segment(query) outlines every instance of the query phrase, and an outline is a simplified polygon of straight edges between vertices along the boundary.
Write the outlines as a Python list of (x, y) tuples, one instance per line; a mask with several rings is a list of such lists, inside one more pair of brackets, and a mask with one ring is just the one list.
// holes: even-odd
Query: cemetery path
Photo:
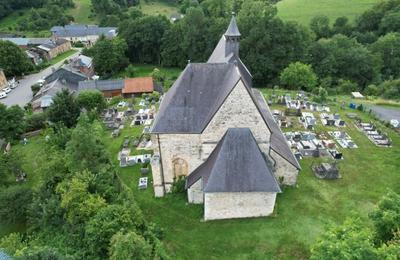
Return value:
[(58, 67), (62, 66), (65, 60), (73, 58), (78, 56), (81, 52), (77, 52), (72, 55), (57, 63), (37, 73), (26, 76), (22, 79), (19, 80), (20, 84), (8, 94), (6, 98), (0, 99), (0, 103), (4, 103), (6, 106), (18, 105), (21, 107), (23, 107), (31, 101), (32, 95), (31, 86), (37, 83), (37, 81), (51, 74), (53, 69), (57, 69)]

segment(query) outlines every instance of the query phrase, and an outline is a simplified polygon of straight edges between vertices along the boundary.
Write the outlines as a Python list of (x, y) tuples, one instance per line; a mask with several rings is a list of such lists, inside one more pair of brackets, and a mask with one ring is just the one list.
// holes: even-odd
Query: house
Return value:
[(43, 58), (47, 60), (50, 60), (54, 58), (60, 54), (68, 51), (71, 49), (71, 45), (70, 41), (63, 39), (58, 39), (54, 40), (50, 40), (47, 42), (36, 47), (35, 49), (41, 56)]
[(90, 89), (96, 89), (102, 92), (105, 97), (113, 97), (118, 96), (131, 97), (136, 95), (140, 95), (144, 93), (151, 93), (155, 90), (159, 90), (159, 88), (152, 78), (153, 77), (139, 77), (137, 78), (120, 79), (112, 80), (96, 80), (80, 82), (79, 85), (79, 91)]
[(84, 74), (90, 78), (94, 76), (94, 68), (93, 59), (90, 57), (81, 54), (78, 56), (71, 60), (70, 65), (72, 68), (78, 71), (83, 74)]
[(285, 137), (276, 123), (264, 98), (260, 92), (252, 87), (252, 76), (239, 57), (240, 34), (233, 16), (229, 26), (206, 63), (189, 63), (162, 100), (151, 131), (152, 143), (155, 144), (153, 161), (151, 161), (155, 196), (160, 197), (171, 191), (174, 182), (185, 176), (188, 199), (189, 203), (204, 203), (204, 218), (208, 220), (226, 218), (233, 218), (267, 216), (273, 211), (277, 194), (280, 190), (279, 185), (295, 185), (300, 168), (299, 164), (286, 141)]
[(25, 51), (25, 52), (28, 57), (33, 64), (38, 65), (42, 63), (43, 61), (43, 59), (41, 58), (39, 54), (34, 51), (28, 50)]
[(94, 45), (99, 38), (103, 35), (108, 38), (113, 38), (117, 36), (117, 27), (100, 27), (96, 25), (91, 25), (71, 24), (73, 25), (57, 26), (52, 27), (50, 31), (51, 31), (53, 38), (58, 39), (63, 39), (71, 41), (73, 43), (81, 42), (88, 46)]
[(73, 93), (78, 91), (79, 82), (89, 79), (85, 75), (69, 69), (67, 66), (63, 66), (45, 78), (45, 83), (41, 89), (37, 92), (31, 101), (33, 112), (40, 112), (45, 110), (51, 105), (53, 101), (53, 97), (59, 92), (65, 89)]
[(48, 42), (49, 40), (49, 38), (29, 38), (17, 37), (15, 38), (1, 38), (0, 40), (8, 41), (13, 43), (17, 45), (21, 48), (24, 49), (28, 49), (31, 47), (35, 47)]
[(122, 90), (124, 87), (124, 80), (123, 80), (117, 79), (119, 80), (97, 80), (85, 81), (79, 82), (79, 86), (78, 91), (89, 90), (97, 90), (101, 91), (106, 98), (111, 98), (117, 96), (121, 96), (122, 94)]
[(133, 78), (125, 79), (124, 82), (124, 88), (122, 89), (122, 93), (124, 97), (129, 97), (142, 94), (145, 93), (152, 93), (155, 89), (155, 83), (152, 77), (136, 77), (138, 78)]

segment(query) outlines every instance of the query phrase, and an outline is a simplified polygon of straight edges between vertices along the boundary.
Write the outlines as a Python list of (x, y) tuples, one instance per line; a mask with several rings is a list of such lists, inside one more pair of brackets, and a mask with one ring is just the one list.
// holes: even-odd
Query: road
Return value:
[(400, 109), (398, 108), (392, 108), (379, 106), (371, 105), (366, 107), (370, 108), (377, 117), (384, 121), (389, 121), (392, 119), (398, 119), (396, 120), (400, 121)]
[(14, 89), (8, 94), (6, 98), (0, 99), (0, 103), (2, 103), (7, 106), (18, 105), (23, 107), (32, 100), (32, 95), (31, 86), (35, 84), (39, 80), (51, 74), (53, 69), (56, 69), (64, 64), (65, 59), (70, 59), (78, 56), (80, 52), (77, 52), (72, 55), (61, 61), (43, 70), (38, 73), (29, 75), (19, 80), (20, 83), (18, 87)]

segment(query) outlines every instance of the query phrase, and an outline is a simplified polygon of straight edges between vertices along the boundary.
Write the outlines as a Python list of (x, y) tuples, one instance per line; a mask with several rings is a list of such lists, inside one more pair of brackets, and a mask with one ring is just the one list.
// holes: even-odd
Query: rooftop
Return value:
[(218, 144), (207, 160), (190, 174), (187, 179), (186, 187), (189, 187), (202, 178), (204, 192), (281, 192), (280, 188), (268, 164), (259, 148), (255, 139), (249, 128), (230, 128)]
[(72, 24), (74, 25), (56, 26), (52, 27), (50, 30), (53, 34), (54, 35), (58, 37), (81, 37), (91, 35), (104, 35), (107, 37), (115, 37), (117, 33), (117, 27), (100, 27), (96, 25), (88, 25)]
[(137, 78), (133, 78), (125, 79), (124, 82), (124, 87), (122, 91), (122, 93), (126, 94), (143, 93), (153, 92), (154, 90), (154, 82), (152, 77), (139, 77)]

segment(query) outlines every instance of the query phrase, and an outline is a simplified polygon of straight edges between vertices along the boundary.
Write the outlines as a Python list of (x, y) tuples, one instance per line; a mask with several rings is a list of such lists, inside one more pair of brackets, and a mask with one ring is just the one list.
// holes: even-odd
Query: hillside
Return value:
[(360, 14), (364, 11), (371, 7), (371, 6), (376, 3), (380, 1), (376, 0), (334, 0), (336, 1), (328, 0), (282, 0), (277, 4), (278, 12), (278, 16), (287, 21), (296, 21), (304, 25), (308, 25), (310, 21), (314, 16), (319, 15), (325, 15), (329, 17), (331, 22), (332, 22), (337, 18), (341, 16), (346, 16), (352, 21)]

